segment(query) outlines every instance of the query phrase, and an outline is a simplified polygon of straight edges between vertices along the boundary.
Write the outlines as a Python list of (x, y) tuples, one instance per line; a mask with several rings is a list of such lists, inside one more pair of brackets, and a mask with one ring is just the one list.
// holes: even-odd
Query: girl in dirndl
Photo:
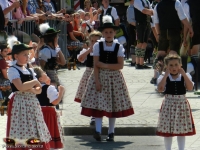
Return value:
[(64, 94), (64, 87), (60, 85), (61, 86), (58, 86), (59, 93), (57, 90), (55, 86), (50, 85), (46, 84), (50, 79), (49, 78), (47, 75), (41, 68), (37, 67), (33, 69), (36, 74), (36, 76), (39, 81), (42, 85), (42, 93), (37, 95), (37, 97), (41, 106), (44, 118), (45, 121), (51, 135), (51, 137), (50, 146), (51, 150), (55, 150), (62, 149), (63, 147), (63, 137), (62, 130), (60, 122), (60, 114), (56, 111), (55, 106), (56, 105), (60, 102)]
[(40, 38), (43, 38), (46, 45), (43, 46), (39, 52), (39, 59), (40, 65), (44, 71), (45, 71), (51, 80), (55, 81), (57, 85), (60, 85), (60, 83), (56, 70), (58, 64), (63, 65), (67, 64), (64, 56), (61, 50), (58, 46), (58, 38), (59, 38), (58, 34), (60, 31), (61, 30), (57, 31), (53, 28), (50, 28), (49, 24), (48, 23), (44, 23), (39, 26), (40, 31), (42, 35)]
[(118, 43), (115, 39), (114, 41), (115, 31), (119, 28), (113, 24), (111, 16), (105, 15), (103, 19), (104, 24), (99, 29), (102, 33), (104, 38), (103, 38), (93, 45), (94, 70), (88, 80), (87, 86), (81, 100), (82, 100), (81, 104), (82, 108), (81, 114), (87, 116), (91, 116), (95, 117), (95, 126), (96, 130), (93, 137), (98, 141), (101, 141), (102, 117), (105, 116), (109, 118), (109, 127), (107, 141), (114, 141), (114, 132), (115, 122), (116, 118), (131, 116), (134, 112), (128, 91), (125, 81), (122, 74), (120, 70), (123, 69), (124, 55), (124, 51), (123, 46)]
[[(49, 142), (51, 139), (49, 132), (44, 120), (40, 105), (37, 98), (36, 99), (36, 94), (40, 94), (42, 89), (41, 90), (41, 85), (37, 79), (36, 80), (35, 74), (33, 70), (25, 67), (28, 62), (29, 58), (29, 50), (33, 48), (22, 43), (18, 42), (16, 37), (10, 37), (8, 40), (9, 46), (13, 51), (7, 55), (12, 55), (13, 59), (17, 62), (9, 68), (7, 74), (10, 81), (13, 94), (11, 97), (8, 108), (7, 131), (7, 138), (4, 139), (7, 145), (7, 150), (26, 150), (30, 149), (39, 150), (37, 149), (49, 150)], [(42, 143), (38, 143), (38, 145), (32, 145), (31, 142), (33, 141), (37, 142), (41, 141)]]
[[(80, 81), (80, 83), (78, 87), (74, 101), (81, 103), (81, 99), (86, 87), (87, 83), (88, 80), (93, 70), (93, 46), (102, 36), (101, 32), (97, 31), (92, 31), (94, 32), (90, 33), (89, 37), (89, 41), (90, 47), (87, 49), (83, 49), (78, 56), (78, 60), (81, 62), (84, 62), (86, 59), (86, 69)], [(90, 125), (94, 125), (95, 123), (95, 119), (93, 116), (91, 119)]]
[(165, 57), (164, 62), (166, 67), (166, 71), (164, 75), (160, 75), (158, 79), (158, 91), (161, 92), (165, 91), (165, 98), (162, 104), (160, 111), (157, 130), (157, 135), (159, 136), (163, 136), (164, 138), (165, 146), (166, 150), (171, 150), (172, 140), (172, 136), (177, 136), (177, 138), (179, 150), (184, 150), (185, 144), (185, 136), (189, 136), (197, 134), (196, 133), (194, 123), (191, 110), (190, 105), (186, 97), (185, 98), (186, 90), (191, 91), (189, 90), (193, 90), (193, 82), (192, 82), (190, 74), (185, 72), (181, 66), (181, 60), (180, 56), (176, 55), (169, 55)]

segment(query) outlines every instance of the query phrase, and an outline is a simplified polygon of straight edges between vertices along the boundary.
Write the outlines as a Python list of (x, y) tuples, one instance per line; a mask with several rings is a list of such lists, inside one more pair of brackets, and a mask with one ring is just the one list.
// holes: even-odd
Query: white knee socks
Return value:
[(102, 118), (95, 118), (95, 122), (96, 132), (97, 132), (101, 133), (102, 125)]
[(177, 139), (179, 150), (184, 150), (185, 146), (185, 136), (177, 136)]
[(172, 137), (164, 137), (165, 149), (167, 150), (171, 150), (172, 141)]
[[(177, 141), (179, 149), (180, 150), (184, 150), (185, 146), (185, 136), (177, 136)], [(166, 150), (171, 150), (172, 141), (172, 137), (164, 137), (164, 141)]]
[[(114, 133), (115, 123), (116, 118), (109, 118), (109, 123), (108, 134), (113, 133)], [(102, 118), (95, 118), (95, 122), (96, 132), (97, 132), (101, 133), (102, 125)]]
[(108, 134), (113, 133), (114, 133), (115, 123), (116, 118), (109, 118), (109, 125)]

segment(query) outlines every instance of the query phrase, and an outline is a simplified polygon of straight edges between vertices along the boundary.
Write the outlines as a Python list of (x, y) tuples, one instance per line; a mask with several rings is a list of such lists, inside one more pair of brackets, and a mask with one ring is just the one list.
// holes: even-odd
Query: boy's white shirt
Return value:
[[(49, 87), (47, 89), (47, 94), (46, 92), (48, 99), (49, 97), (49, 102), (51, 103), (57, 99), (59, 95), (57, 90), (55, 86), (51, 85), (49, 85)], [(45, 84), (42, 84), (43, 87)]]

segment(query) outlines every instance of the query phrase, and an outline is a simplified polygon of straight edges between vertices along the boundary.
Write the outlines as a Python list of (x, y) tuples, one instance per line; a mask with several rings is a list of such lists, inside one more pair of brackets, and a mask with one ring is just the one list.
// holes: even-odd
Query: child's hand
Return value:
[(41, 88), (39, 87), (35, 87), (37, 88), (33, 88), (29, 90), (26, 91), (29, 92), (30, 92), (34, 94), (40, 94), (41, 92)]
[(96, 91), (101, 92), (102, 88), (102, 86), (100, 82), (98, 81), (95, 82)]
[(184, 75), (185, 73), (184, 69), (182, 68), (179, 69), (179, 74)]
[(41, 83), (37, 80), (33, 80), (35, 81), (35, 86), (33, 87), (38, 87), (42, 88), (42, 87)]
[(64, 86), (60, 85), (59, 87), (58, 85), (58, 91), (60, 92), (64, 92), (65, 90)]
[(167, 68), (166, 67), (165, 76), (168, 76), (170, 73), (169, 69)]
[(35, 90), (40, 90), (42, 88), (40, 87), (35, 87)]
[(101, 14), (102, 13), (102, 9), (100, 7), (97, 11), (98, 14)]
[(92, 52), (93, 52), (93, 46), (90, 46), (89, 51)]
[(99, 63), (96, 63), (96, 66), (100, 68), (105, 68), (105, 64), (101, 62), (97, 62)]
[(184, 38), (183, 42), (183, 46), (186, 47), (188, 46), (188, 44), (186, 40)]
[(46, 82), (47, 85), (50, 85), (51, 83), (51, 81), (49, 77), (48, 78)]

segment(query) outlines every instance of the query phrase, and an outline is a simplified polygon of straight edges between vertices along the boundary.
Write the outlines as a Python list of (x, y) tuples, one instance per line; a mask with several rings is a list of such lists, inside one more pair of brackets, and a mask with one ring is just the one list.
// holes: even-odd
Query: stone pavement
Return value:
[[(115, 141), (117, 142), (105, 142), (107, 141), (98, 142), (94, 141), (94, 139), (90, 136), (77, 136), (71, 137), (73, 136), (68, 136), (64, 138), (67, 142), (65, 144), (65, 148), (66, 146), (67, 150), (87, 150), (91, 149), (102, 150), (122, 150), (120, 149), (129, 150), (164, 150), (164, 144), (162, 139), (158, 137), (154, 136), (115, 136)], [(106, 138), (106, 136), (101, 137), (104, 138)]]
[[(155, 135), (155, 131), (157, 123), (158, 115), (159, 110), (163, 99), (163, 96), (159, 94), (155, 91), (155, 85), (150, 84), (150, 80), (153, 74), (153, 69), (145, 70), (137, 70), (133, 67), (129, 66), (126, 62), (124, 68), (122, 71), (125, 78), (131, 99), (134, 108), (135, 114), (129, 117), (124, 118), (120, 118), (116, 120), (116, 134), (121, 135)], [(85, 67), (80, 67), (80, 70), (70, 71), (64, 69), (58, 71), (59, 77), (62, 83), (66, 89), (66, 93), (64, 97), (64, 104), (59, 106), (63, 109), (61, 118), (62, 126), (64, 127), (65, 135), (89, 135), (93, 133), (94, 129), (89, 126), (90, 118), (80, 115), (81, 108), (79, 103), (74, 102), (74, 99), (80, 79), (82, 75), (85, 70)], [(186, 142), (186, 146), (188, 150), (200, 150), (200, 99), (198, 95), (194, 95), (193, 92), (188, 92), (187, 94), (192, 110), (197, 133), (195, 136), (187, 137)], [(5, 135), (6, 116), (0, 116), (0, 136), (1, 140)], [(103, 120), (103, 128), (108, 126), (108, 119), (105, 117)], [(176, 139), (174, 138), (173, 148), (177, 149)], [(106, 132), (107, 128), (104, 128), (103, 134), (107, 134)], [(0, 145), (2, 142), (0, 139)], [(97, 147), (93, 149), (98, 149)], [(157, 150), (162, 150), (162, 148)]]

